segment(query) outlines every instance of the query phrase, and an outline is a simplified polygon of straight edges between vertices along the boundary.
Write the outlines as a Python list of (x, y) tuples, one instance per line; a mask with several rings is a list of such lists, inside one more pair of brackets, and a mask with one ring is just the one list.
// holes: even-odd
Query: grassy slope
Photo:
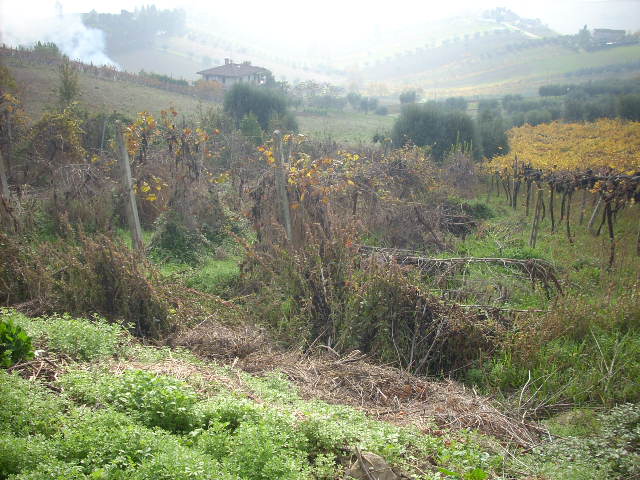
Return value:
[(377, 133), (382, 133), (391, 129), (394, 121), (395, 117), (391, 115), (382, 116), (371, 113), (367, 114), (352, 112), (330, 112), (326, 116), (320, 115), (297, 114), (297, 118), (299, 123), (301, 133), (312, 136), (316, 138), (329, 138), (335, 141), (347, 143), (371, 142), (372, 137)]
[[(194, 112), (200, 103), (207, 105), (215, 105), (191, 97), (127, 82), (104, 80), (83, 73), (79, 74), (80, 92), (79, 103), (90, 111), (116, 111), (133, 116), (141, 111), (148, 111), (156, 113), (171, 106), (175, 107), (178, 112), (185, 113)], [(48, 107), (55, 105), (57, 101), (57, 93), (55, 89), (58, 82), (58, 73), (55, 66), (22, 64), (9, 60), (6, 64), (15, 78), (21, 90), (21, 96), (26, 110), (32, 117), (37, 117)]]
[[(144, 110), (156, 113), (173, 105), (178, 112), (190, 115), (200, 106), (216, 106), (217, 104), (202, 101), (183, 95), (121, 81), (109, 81), (80, 73), (80, 104), (92, 112), (103, 111), (117, 111), (132, 116)], [(298, 119), (302, 133), (322, 138), (328, 137), (336, 141), (349, 143), (370, 142), (373, 134), (390, 129), (393, 123), (394, 116), (380, 116), (372, 113), (367, 115), (355, 112), (346, 112), (323, 115), (299, 114)], [(56, 86), (58, 82), (58, 73), (55, 66), (22, 64), (9, 60), (7, 65), (19, 86), (26, 111), (35, 119), (47, 108), (56, 104), (57, 100)]]
[(640, 44), (590, 52), (575, 52), (560, 46), (543, 46), (492, 58), (479, 59), (471, 58), (454, 61), (445, 66), (406, 77), (393, 79), (397, 82), (406, 82), (423, 88), (429, 93), (437, 92), (439, 97), (448, 96), (493, 95), (509, 93), (534, 93), (540, 85), (557, 82), (565, 83), (599, 78), (597, 75), (567, 78), (564, 74), (581, 69), (628, 62), (640, 59)]

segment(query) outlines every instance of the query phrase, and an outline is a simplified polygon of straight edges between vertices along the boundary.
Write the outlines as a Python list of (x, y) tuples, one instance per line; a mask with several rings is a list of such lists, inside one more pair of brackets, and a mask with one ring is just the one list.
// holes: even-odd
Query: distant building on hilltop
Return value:
[(607, 29), (593, 29), (592, 39), (595, 44), (602, 45), (606, 45), (619, 43), (624, 41), (626, 34), (625, 30)]
[(230, 86), (239, 83), (247, 83), (257, 85), (264, 84), (272, 73), (267, 69), (262, 67), (252, 66), (248, 60), (241, 63), (233, 63), (231, 59), (226, 58), (224, 65), (197, 72), (198, 74), (203, 76), (203, 79), (207, 81), (216, 81), (226, 86)]

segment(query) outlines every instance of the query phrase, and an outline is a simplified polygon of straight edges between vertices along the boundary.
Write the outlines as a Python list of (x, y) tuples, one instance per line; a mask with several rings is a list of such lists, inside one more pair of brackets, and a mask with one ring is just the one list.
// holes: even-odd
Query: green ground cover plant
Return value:
[(57, 315), (41, 318), (30, 318), (11, 310), (1, 310), (0, 314), (2, 319), (15, 319), (35, 341), (50, 351), (64, 354), (80, 361), (90, 361), (112, 356), (122, 351), (129, 338), (127, 330), (121, 325), (109, 323), (98, 315), (94, 315), (92, 319), (75, 318), (67, 314)]
[[(252, 394), (236, 392), (220, 385), (206, 385), (193, 378), (194, 384), (142, 369), (112, 370), (113, 362), (137, 361), (137, 365), (153, 365), (164, 359), (190, 357), (179, 352), (138, 346), (121, 351), (78, 356), (49, 388), (35, 380), (26, 380), (15, 374), (0, 372), (0, 425), (0, 478), (23, 479), (63, 478), (68, 479), (181, 479), (236, 478), (251, 479), (288, 478), (292, 479), (335, 478), (342, 474), (354, 447), (380, 454), (396, 467), (408, 472), (415, 478), (441, 478), (447, 471), (461, 478), (487, 478), (502, 469), (503, 457), (483, 449), (467, 432), (442, 436), (425, 435), (412, 428), (400, 427), (375, 420), (353, 408), (302, 399), (292, 384), (280, 374), (256, 377), (243, 373), (239, 376)], [(3, 312), (42, 332), (34, 338), (37, 347), (55, 337), (56, 323), (71, 318), (29, 319), (14, 312)], [(76, 328), (83, 323), (87, 332), (95, 332), (95, 323), (86, 319), (74, 319)], [(210, 364), (219, 375), (239, 375), (231, 369)], [(147, 357), (142, 350), (152, 350)]]
[(10, 317), (3, 315), (0, 319), (0, 366), (5, 368), (10, 367), (18, 362), (32, 358), (34, 354), (32, 345), (31, 338), (21, 326), (16, 324)]

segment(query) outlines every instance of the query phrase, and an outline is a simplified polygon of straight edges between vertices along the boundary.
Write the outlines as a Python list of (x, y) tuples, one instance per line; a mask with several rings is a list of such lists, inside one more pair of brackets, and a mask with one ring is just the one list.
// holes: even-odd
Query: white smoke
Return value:
[(86, 27), (83, 23), (80, 14), (63, 13), (60, 3), (52, 6), (51, 2), (29, 1), (0, 0), (0, 42), (14, 46), (31, 46), (38, 41), (55, 43), (63, 53), (76, 60), (97, 65), (107, 65), (118, 66), (106, 55), (104, 33), (100, 30)]

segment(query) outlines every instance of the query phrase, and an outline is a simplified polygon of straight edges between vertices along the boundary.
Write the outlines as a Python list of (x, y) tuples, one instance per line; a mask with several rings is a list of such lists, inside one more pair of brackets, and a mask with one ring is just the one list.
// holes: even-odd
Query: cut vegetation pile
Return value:
[[(431, 431), (436, 423), (438, 428), (475, 429), (506, 442), (526, 446), (537, 444), (544, 429), (540, 426), (503, 413), (488, 399), (454, 381), (433, 381), (392, 367), (377, 365), (358, 349), (342, 356), (329, 347), (318, 347), (308, 353), (283, 351), (274, 347), (263, 334), (255, 331), (234, 329), (211, 322), (206, 322), (176, 336), (172, 343), (187, 348), (201, 356), (225, 362), (251, 374), (263, 376), (275, 371), (280, 372), (299, 389), (300, 394), (307, 400), (320, 399), (333, 404), (351, 405), (364, 411), (374, 417), (404, 425), (413, 425)], [(173, 376), (187, 380), (192, 374), (207, 375), (200, 369), (196, 369), (180, 360), (168, 360), (150, 368), (159, 373), (172, 372)], [(245, 390), (236, 382), (234, 388)]]

